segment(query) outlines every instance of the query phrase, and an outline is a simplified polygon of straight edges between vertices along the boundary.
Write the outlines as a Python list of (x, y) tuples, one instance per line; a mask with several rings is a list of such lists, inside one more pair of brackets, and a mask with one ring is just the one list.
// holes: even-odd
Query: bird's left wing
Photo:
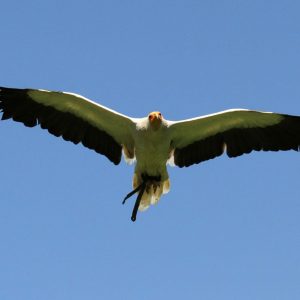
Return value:
[(57, 136), (62, 136), (65, 140), (70, 141), (76, 144), (80, 142), (85, 146), (99, 153), (104, 155), (116, 165), (121, 161), (122, 145), (130, 145), (132, 142), (131, 132), (135, 125), (133, 119), (102, 106), (79, 95), (69, 93), (30, 89), (17, 89), (0, 87), (0, 109), (3, 113), (2, 120), (11, 118), (16, 121), (20, 122), (29, 127), (33, 127), (39, 124), (44, 129), (48, 129), (49, 133)]
[(300, 117), (280, 114), (254, 111), (239, 109), (222, 112), (197, 118), (174, 122), (170, 121), (169, 126), (172, 142), (174, 164), (180, 167), (186, 167), (219, 156), (226, 150), (228, 157), (235, 157), (254, 150), (258, 151), (262, 150), (267, 151), (290, 150), (291, 149), (299, 151), (300, 139)]

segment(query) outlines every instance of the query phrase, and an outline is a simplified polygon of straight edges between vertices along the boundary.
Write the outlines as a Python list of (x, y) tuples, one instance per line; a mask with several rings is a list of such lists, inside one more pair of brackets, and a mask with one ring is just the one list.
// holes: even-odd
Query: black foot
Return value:
[(139, 193), (134, 206), (131, 218), (131, 219), (134, 223), (136, 219), (136, 217), (140, 203), (146, 187), (146, 182), (144, 181), (141, 186), (140, 189)]
[(136, 193), (141, 189), (143, 183), (140, 185), (135, 189), (131, 192), (127, 194), (122, 203), (124, 205), (127, 199), (134, 195)]
[(131, 218), (132, 221), (135, 222), (139, 206), (143, 195), (147, 185), (147, 182), (152, 181), (160, 181), (161, 179), (161, 177), (159, 176), (155, 176), (157, 177), (145, 175), (143, 174), (142, 176), (143, 182), (136, 188), (131, 192), (127, 194), (123, 201), (122, 200), (122, 204), (125, 204), (127, 199), (131, 197), (136, 193), (139, 192), (134, 206)]

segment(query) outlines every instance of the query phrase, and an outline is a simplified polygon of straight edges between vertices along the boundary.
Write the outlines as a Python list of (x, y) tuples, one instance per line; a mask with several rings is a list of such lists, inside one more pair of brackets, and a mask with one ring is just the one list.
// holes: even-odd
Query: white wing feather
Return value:
[(174, 148), (182, 148), (197, 141), (206, 139), (207, 138), (234, 128), (240, 128), (238, 129), (247, 128), (259, 127), (261, 128), (277, 124), (284, 118), (282, 115), (269, 112), (262, 112), (243, 109), (233, 109), (195, 118), (178, 121), (170, 121), (169, 126)]
[(44, 90), (29, 90), (28, 94), (35, 102), (48, 106), (50, 106), (61, 112), (67, 112), (86, 121), (95, 127), (104, 131), (110, 135), (120, 144), (131, 144), (131, 132), (135, 125), (134, 119), (103, 106), (84, 97), (73, 93), (48, 91)]

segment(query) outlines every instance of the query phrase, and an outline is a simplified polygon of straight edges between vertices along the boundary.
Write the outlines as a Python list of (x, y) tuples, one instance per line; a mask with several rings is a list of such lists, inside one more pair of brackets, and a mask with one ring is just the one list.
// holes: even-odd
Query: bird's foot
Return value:
[(137, 212), (143, 195), (149, 182), (151, 182), (150, 183), (154, 181), (156, 182), (160, 182), (161, 177), (159, 176), (155, 176), (142, 175), (142, 182), (139, 186), (129, 193), (126, 196), (122, 202), (122, 204), (125, 204), (127, 199), (131, 197), (136, 193), (138, 192), (138, 196), (137, 196), (136, 200), (132, 213), (131, 220), (134, 222), (136, 219)]

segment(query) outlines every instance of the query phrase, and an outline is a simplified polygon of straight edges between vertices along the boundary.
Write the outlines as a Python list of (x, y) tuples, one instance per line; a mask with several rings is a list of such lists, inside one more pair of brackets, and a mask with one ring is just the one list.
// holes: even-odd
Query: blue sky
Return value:
[[(51, 300), (70, 299), (255, 299), (297, 299), (300, 293), (300, 205), (299, 186), (300, 154), (296, 152), (254, 153), (234, 159), (225, 156), (188, 168), (170, 168), (171, 192), (162, 198), (158, 205), (139, 215), (136, 223), (130, 221), (133, 199), (123, 206), (121, 202), (125, 194), (130, 191), (133, 167), (123, 163), (116, 168), (105, 158), (81, 146), (76, 146), (48, 134), (39, 128), (29, 129), (18, 123), (8, 121), (0, 123), (1, 190), (0, 205), (0, 300), (35, 299)], [(246, 108), (300, 115), (300, 40), (299, 1), (100, 1), (11, 1), (2, 1), (0, 22), (1, 54), (0, 86), (27, 87), (69, 91), (83, 95), (130, 116), (141, 117), (154, 110), (160, 110), (167, 119), (178, 120), (232, 108)]]

